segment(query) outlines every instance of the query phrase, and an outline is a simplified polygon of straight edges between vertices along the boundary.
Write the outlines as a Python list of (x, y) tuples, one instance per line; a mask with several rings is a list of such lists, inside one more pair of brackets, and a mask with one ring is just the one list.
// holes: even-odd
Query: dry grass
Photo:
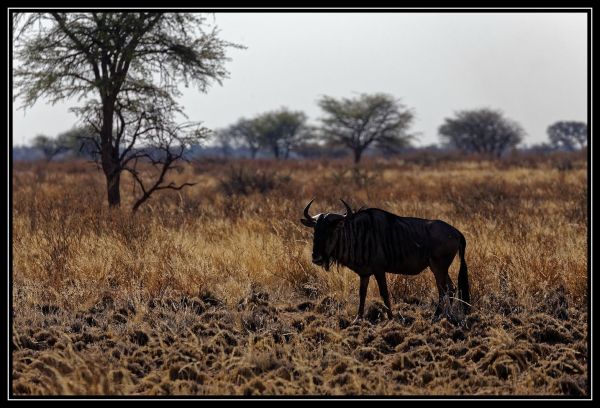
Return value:
[[(548, 163), (498, 165), (484, 161), (447, 162), (431, 165), (400, 161), (371, 162), (357, 173), (341, 162), (256, 162), (202, 163), (184, 168), (175, 178), (199, 183), (186, 191), (157, 194), (133, 216), (126, 210), (108, 211), (102, 177), (91, 165), (80, 163), (17, 165), (13, 170), (13, 349), (12, 392), (16, 395), (60, 394), (245, 395), (385, 394), (418, 395), (589, 395), (587, 334), (587, 164), (579, 159), (568, 171)], [(444, 219), (465, 233), (474, 313), (459, 322), (431, 322), (437, 293), (429, 270), (416, 277), (390, 276), (396, 319), (384, 321), (375, 283), (369, 289), (367, 320), (358, 325), (349, 325), (358, 305), (358, 277), (346, 268), (325, 272), (310, 263), (311, 233), (298, 222), (305, 203), (316, 195), (315, 211), (341, 211), (340, 197), (357, 206), (380, 207), (400, 215)], [(133, 202), (130, 180), (124, 178), (122, 190), (125, 209)], [(457, 260), (450, 271), (456, 282)]]

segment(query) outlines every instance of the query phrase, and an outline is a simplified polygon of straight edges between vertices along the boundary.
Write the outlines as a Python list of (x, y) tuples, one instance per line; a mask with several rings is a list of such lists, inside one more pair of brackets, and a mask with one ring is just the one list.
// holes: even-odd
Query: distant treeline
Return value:
[[(241, 118), (227, 127), (214, 130), (200, 128), (193, 139), (177, 135), (182, 129), (174, 128), (166, 146), (163, 139), (152, 136), (152, 130), (144, 136), (151, 142), (134, 144), (135, 139), (123, 138), (119, 151), (127, 152), (127, 157), (144, 158), (153, 161), (160, 160), (176, 151), (184, 159), (203, 157), (235, 157), (284, 159), (297, 158), (336, 158), (351, 155), (358, 164), (363, 156), (390, 156), (416, 151), (437, 152), (458, 151), (463, 153), (499, 158), (515, 150), (537, 153), (548, 153), (554, 151), (576, 152), (587, 146), (588, 130), (586, 123), (571, 121), (558, 121), (547, 128), (548, 141), (528, 147), (521, 146), (525, 133), (520, 124), (504, 116), (501, 111), (488, 108), (459, 111), (438, 127), (440, 144), (417, 148), (413, 142), (418, 139), (419, 134), (408, 132), (414, 117), (414, 111), (406, 107), (397, 99), (388, 94), (363, 94), (357, 97), (337, 99), (325, 96), (318, 102), (324, 113), (318, 125), (308, 124), (305, 113), (284, 108), (263, 113), (251, 118)], [(13, 159), (18, 160), (62, 160), (75, 157), (99, 160), (101, 143), (98, 131), (92, 127), (76, 127), (53, 137), (39, 135), (34, 138), (32, 147), (17, 147), (13, 149)], [(115, 128), (115, 133), (123, 132)]]
[[(468, 154), (450, 145), (437, 145), (433, 144), (426, 146), (410, 146), (405, 148), (399, 153), (392, 154), (375, 149), (369, 149), (364, 153), (365, 157), (386, 157), (397, 156), (403, 158), (409, 158), (418, 162), (436, 161), (447, 158), (457, 159), (458, 157), (471, 158), (485, 156), (476, 153)], [(224, 158), (231, 159), (251, 157), (250, 149), (243, 146), (233, 147), (193, 145), (186, 150), (185, 158), (191, 160), (205, 158)], [(314, 159), (323, 158), (340, 159), (350, 156), (346, 149), (315, 145), (309, 145), (290, 153), (289, 159)], [(577, 150), (566, 148), (562, 146), (554, 147), (546, 143), (515, 148), (508, 152), (502, 157), (528, 157), (536, 155), (548, 155), (556, 153), (580, 152)], [(12, 151), (12, 157), (14, 161), (34, 161), (49, 160), (47, 154), (42, 148), (33, 146), (13, 146)], [(55, 161), (65, 161), (75, 159), (93, 160), (93, 153), (74, 149), (65, 149), (52, 156), (50, 160)], [(273, 155), (266, 151), (260, 151), (255, 155), (255, 159), (272, 159)]]

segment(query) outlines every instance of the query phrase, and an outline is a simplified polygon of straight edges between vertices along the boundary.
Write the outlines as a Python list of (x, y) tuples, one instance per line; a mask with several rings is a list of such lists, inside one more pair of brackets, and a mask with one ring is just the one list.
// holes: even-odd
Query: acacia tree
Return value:
[(378, 93), (380, 94), (362, 94), (356, 98), (349, 98), (337, 99), (327, 96), (322, 97), (318, 103), (327, 115), (321, 119), (323, 136), (329, 144), (347, 147), (353, 151), (355, 164), (359, 162), (364, 151), (372, 145), (389, 150), (397, 150), (408, 145), (412, 136), (406, 133), (414, 118), (414, 114), (399, 101), (390, 95)]
[(68, 150), (68, 148), (60, 143), (58, 139), (55, 139), (45, 135), (39, 133), (33, 140), (33, 146), (40, 150), (44, 156), (45, 160), (49, 162), (57, 155)]
[(231, 143), (248, 148), (252, 159), (254, 159), (261, 147), (261, 136), (254, 120), (244, 118), (240, 118), (237, 122), (224, 129), (220, 133), (220, 137), (228, 139)]
[(97, 151), (96, 145), (99, 139), (97, 133), (94, 129), (89, 126), (77, 126), (57, 135), (56, 137), (58, 145), (63, 147), (68, 151), (70, 155), (77, 157), (89, 158), (93, 159), (98, 152)]
[(265, 113), (259, 116), (254, 119), (254, 125), (258, 132), (260, 144), (266, 148), (270, 149), (276, 159), (282, 158), (287, 159), (291, 151), (307, 134), (306, 115), (300, 111), (291, 111), (286, 108), (281, 108), (279, 110)]
[(468, 110), (460, 111), (455, 114), (455, 118), (446, 118), (444, 124), (439, 127), (439, 133), (443, 140), (464, 151), (484, 154), (499, 157), (508, 149), (515, 146), (521, 142), (525, 133), (521, 126), (515, 121), (505, 118), (500, 111), (486, 108), (475, 110)]
[[(176, 124), (174, 118), (181, 110), (173, 98), (180, 96), (177, 83), (194, 84), (204, 93), (213, 81), (220, 83), (228, 74), (224, 67), (226, 47), (240, 47), (219, 39), (216, 27), (207, 33), (202, 29), (206, 19), (199, 14), (185, 13), (130, 12), (118, 13), (67, 13), (52, 12), (48, 13), (16, 13), (13, 19), (13, 41), (17, 63), (13, 72), (17, 91), (16, 96), (23, 98), (23, 107), (30, 107), (43, 96), (53, 103), (74, 97), (88, 100), (83, 106), (74, 110), (97, 132), (96, 146), (99, 164), (106, 178), (108, 202), (110, 206), (120, 206), (120, 177), (123, 171), (130, 171), (142, 188), (142, 203), (155, 191), (168, 188), (178, 189), (190, 184), (177, 185), (165, 182), (165, 175), (183, 155), (186, 146), (204, 137), (205, 131), (196, 123)], [(136, 165), (142, 158), (159, 169), (153, 182), (143, 181)], [(149, 154), (152, 148), (162, 151), (157, 155)], [(182, 136), (182, 128), (191, 131)], [(143, 145), (140, 152), (135, 146), (139, 144)], [(140, 207), (137, 199), (134, 209)]]
[(228, 134), (225, 129), (218, 129), (212, 132), (212, 138), (216, 145), (219, 149), (222, 157), (227, 157), (231, 156), (235, 141), (232, 139), (231, 135)]
[(548, 127), (547, 131), (551, 144), (556, 148), (563, 148), (570, 151), (576, 150), (577, 148), (582, 149), (587, 145), (588, 129), (586, 124), (582, 122), (572, 121), (559, 121)]

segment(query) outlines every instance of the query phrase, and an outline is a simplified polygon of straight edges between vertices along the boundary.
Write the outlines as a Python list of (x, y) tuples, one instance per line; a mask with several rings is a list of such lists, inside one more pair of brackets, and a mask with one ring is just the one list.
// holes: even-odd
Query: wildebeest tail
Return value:
[(465, 259), (466, 240), (462, 234), (460, 234), (459, 252), (460, 258), (460, 267), (458, 277), (458, 284), (460, 295), (460, 299), (465, 303), (463, 304), (465, 313), (469, 313), (470, 309), (470, 296), (469, 291), (468, 272), (467, 265)]

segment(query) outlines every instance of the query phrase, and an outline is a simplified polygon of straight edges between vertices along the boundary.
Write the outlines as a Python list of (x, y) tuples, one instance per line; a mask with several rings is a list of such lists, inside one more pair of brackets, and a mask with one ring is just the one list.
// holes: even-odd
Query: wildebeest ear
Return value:
[(299, 221), (304, 225), (311, 228), (315, 226), (316, 223), (314, 221), (310, 220), (308, 220), (303, 218)]

